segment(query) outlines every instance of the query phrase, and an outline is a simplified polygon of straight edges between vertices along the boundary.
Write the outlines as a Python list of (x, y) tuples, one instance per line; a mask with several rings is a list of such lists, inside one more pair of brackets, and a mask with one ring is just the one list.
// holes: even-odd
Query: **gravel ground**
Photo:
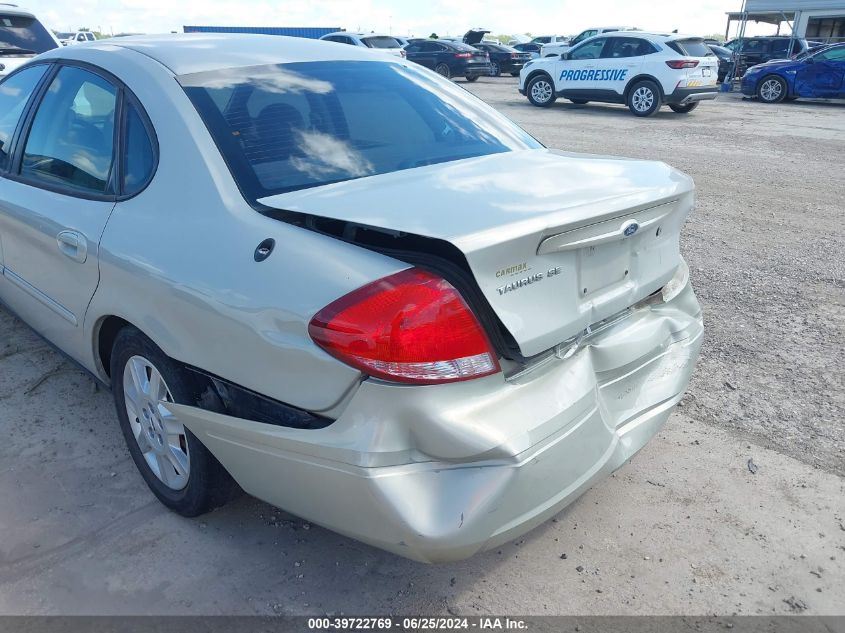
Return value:
[(576, 151), (663, 159), (693, 175), (699, 189), (698, 209), (687, 225), (683, 245), (706, 316), (707, 339), (689, 395), (661, 433), (631, 462), (552, 520), (517, 541), (457, 564), (424, 566), (374, 549), (319, 528), (246, 496), (198, 520), (185, 520), (165, 510), (147, 490), (125, 450), (110, 397), (10, 315), (0, 310), (0, 432), (0, 614), (334, 614), (371, 613), (440, 614), (845, 614), (845, 465), (843, 461), (843, 304), (842, 205), (845, 123), (842, 104), (796, 103), (769, 107), (731, 97), (704, 104), (688, 117), (667, 112), (640, 121), (619, 106), (556, 104), (550, 111), (533, 108), (515, 92), (515, 80), (503, 78), (464, 84), (551, 146)]
[(684, 403), (686, 413), (694, 418), (730, 430), (837, 474), (845, 474), (845, 223), (845, 103), (820, 101), (767, 105), (743, 99), (738, 95), (723, 95), (715, 102), (704, 102), (690, 115), (678, 115), (664, 107), (655, 117), (643, 120), (632, 117), (624, 106), (600, 104), (576, 105), (561, 99), (549, 109), (533, 108), (515, 90), (515, 80), (491, 79), (463, 85), (513, 119), (549, 147), (582, 152), (661, 160), (692, 175), (697, 187), (697, 208), (685, 227), (682, 249), (692, 271), (693, 282), (706, 316), (706, 336), (701, 359)]

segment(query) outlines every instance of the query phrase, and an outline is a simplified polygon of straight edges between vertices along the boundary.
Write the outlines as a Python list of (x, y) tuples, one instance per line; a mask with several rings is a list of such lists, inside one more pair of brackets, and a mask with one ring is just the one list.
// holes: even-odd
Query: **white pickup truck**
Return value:
[(544, 43), (541, 48), (540, 56), (544, 57), (556, 55), (566, 52), (582, 41), (599, 34), (615, 31), (636, 30), (634, 27), (612, 26), (610, 27), (598, 27), (586, 29), (566, 43), (554, 40), (548, 43)]

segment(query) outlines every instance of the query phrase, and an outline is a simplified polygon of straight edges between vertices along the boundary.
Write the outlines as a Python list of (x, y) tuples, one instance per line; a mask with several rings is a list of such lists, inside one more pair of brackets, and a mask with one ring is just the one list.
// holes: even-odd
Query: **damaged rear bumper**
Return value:
[(698, 355), (703, 332), (699, 305), (690, 287), (685, 263), (659, 295), (529, 368), (507, 378), (501, 374), (471, 381), (423, 387), (364, 380), (337, 421), (322, 430), (297, 430), (230, 417), (187, 406), (176, 406), (174, 413), (208, 447), (246, 491), (285, 510), (333, 530), (406, 557), (429, 562), (457, 560), (512, 539), (548, 519), (635, 454), (660, 429), (685, 390)]

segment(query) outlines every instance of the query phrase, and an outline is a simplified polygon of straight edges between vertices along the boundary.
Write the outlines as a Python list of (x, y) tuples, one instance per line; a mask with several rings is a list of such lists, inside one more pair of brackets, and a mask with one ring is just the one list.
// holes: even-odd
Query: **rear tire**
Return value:
[(633, 85), (630, 89), (626, 100), (629, 110), (635, 115), (641, 117), (646, 117), (654, 115), (659, 109), (661, 104), (661, 93), (657, 84), (649, 80), (642, 80)]
[(195, 404), (200, 388), (193, 376), (166, 355), (151, 341), (133, 326), (120, 331), (115, 339), (111, 360), (111, 381), (119, 422), (132, 458), (149, 488), (164, 505), (182, 516), (196, 517), (226, 503), (238, 489), (237, 484), (207, 448), (166, 409), (166, 402)]
[(554, 103), (556, 98), (553, 81), (550, 76), (544, 74), (536, 76), (529, 81), (526, 87), (526, 96), (531, 104), (538, 107), (547, 107)]
[(474, 82), (480, 77), (477, 75), (468, 75), (470, 76), (466, 76), (465, 78), (467, 82)]
[(696, 108), (700, 104), (697, 102), (693, 102), (685, 105), (675, 104), (669, 104), (670, 109), (677, 113), (685, 114), (690, 112)]
[(435, 72), (440, 75), (448, 79), (452, 78), (451, 77), (451, 73), (449, 65), (440, 63), (435, 68)]
[(519, 77), (520, 73), (518, 72), (510, 72), (511, 76), (515, 77)]
[(501, 70), (500, 65), (496, 62), (491, 62), (491, 75), (489, 76), (495, 77), (499, 77), (501, 74)]
[(788, 90), (786, 82), (780, 77), (776, 75), (770, 75), (765, 77), (759, 82), (756, 90), (758, 99), (765, 103), (778, 103), (784, 100), (787, 96)]

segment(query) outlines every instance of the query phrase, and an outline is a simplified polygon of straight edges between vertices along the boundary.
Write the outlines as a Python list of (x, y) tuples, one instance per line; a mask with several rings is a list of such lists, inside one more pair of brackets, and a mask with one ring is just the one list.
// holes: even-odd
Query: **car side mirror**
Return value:
[(560, 54), (560, 59), (563, 60), (569, 60), (570, 58), (569, 53), (567, 52)]

